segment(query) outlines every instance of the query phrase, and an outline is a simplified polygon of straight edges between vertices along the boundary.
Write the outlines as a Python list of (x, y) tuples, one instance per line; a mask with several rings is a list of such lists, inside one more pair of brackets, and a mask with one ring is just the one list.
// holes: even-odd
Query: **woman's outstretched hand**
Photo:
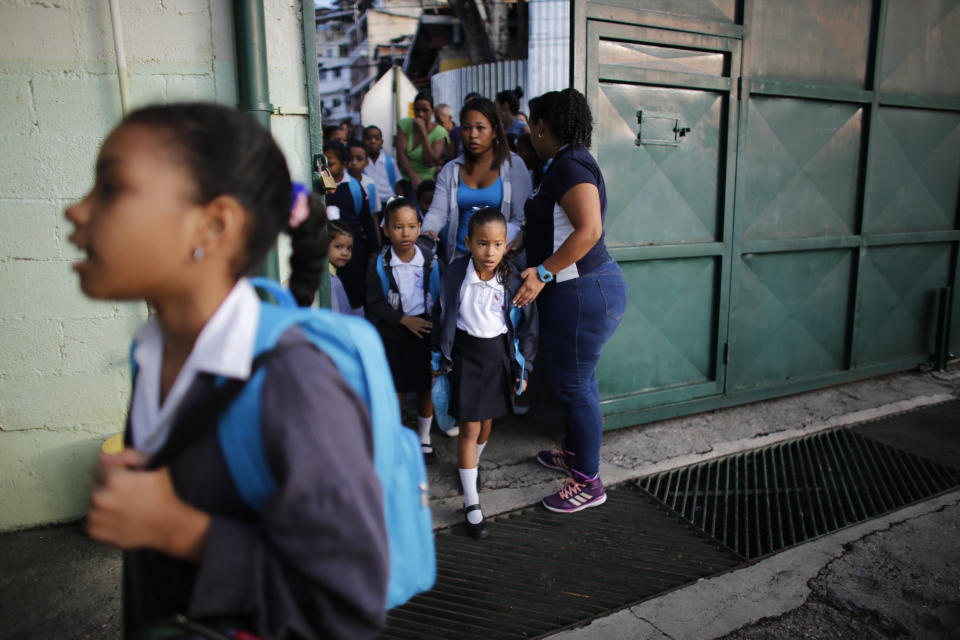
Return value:
[(513, 300), (514, 305), (521, 307), (525, 306), (533, 302), (542, 290), (545, 285), (540, 279), (538, 273), (537, 268), (531, 267), (524, 270), (521, 274), (524, 283), (517, 292)]

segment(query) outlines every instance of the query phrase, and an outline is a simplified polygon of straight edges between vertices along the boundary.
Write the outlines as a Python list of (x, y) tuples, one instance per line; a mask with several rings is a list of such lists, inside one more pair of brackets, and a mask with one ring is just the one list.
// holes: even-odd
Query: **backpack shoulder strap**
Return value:
[(395, 162), (393, 158), (389, 155), (385, 153), (385, 161), (387, 176), (390, 182), (391, 188), (394, 189), (397, 181), (396, 176)]
[(384, 257), (384, 253), (382, 252), (377, 256), (376, 263), (376, 269), (379, 278), (384, 299), (389, 301), (389, 294), (390, 286), (388, 274), (386, 273), (386, 269)]
[(525, 375), (525, 359), (520, 348), (520, 341), (518, 333), (518, 329), (522, 316), (521, 308), (511, 305), (509, 316), (510, 323), (512, 324), (514, 336), (514, 356), (520, 368), (520, 389), (522, 385)]
[(360, 215), (364, 199), (364, 190), (357, 180), (348, 174), (348, 183), (353, 199), (356, 214)]
[(435, 254), (431, 259), (431, 263), (429, 275), (429, 293), (433, 302), (439, 300), (440, 279), (439, 262)]
[(261, 365), (279, 352), (275, 346), (281, 335), (289, 328), (298, 323), (300, 315), (309, 310), (288, 309), (263, 302), (260, 306), (260, 317), (254, 347), (255, 358), (250, 376), (235, 398), (223, 412), (217, 422), (218, 440), (232, 478), (241, 496), (254, 510), (261, 510), (265, 501), (276, 489), (276, 481), (268, 465), (262, 440), (261, 418), (262, 391), (267, 368)]
[(251, 285), (260, 290), (269, 293), (279, 307), (295, 309), (298, 305), (290, 290), (284, 287), (278, 281), (265, 277), (253, 277), (249, 279)]

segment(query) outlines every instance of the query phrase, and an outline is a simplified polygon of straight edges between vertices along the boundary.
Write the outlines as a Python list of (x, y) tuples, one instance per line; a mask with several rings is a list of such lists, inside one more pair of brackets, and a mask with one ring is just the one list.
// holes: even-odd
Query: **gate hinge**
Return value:
[(742, 88), (743, 84), (743, 80), (742, 76), (741, 76), (737, 78), (737, 101), (741, 100)]
[(723, 349), (723, 364), (725, 365), (729, 365), (730, 360), (729, 359), (729, 343), (725, 343)]

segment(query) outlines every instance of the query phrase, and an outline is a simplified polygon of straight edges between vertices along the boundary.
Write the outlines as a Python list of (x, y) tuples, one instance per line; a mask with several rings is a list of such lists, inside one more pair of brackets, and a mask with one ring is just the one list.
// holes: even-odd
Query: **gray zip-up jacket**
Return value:
[[(422, 230), (439, 233), (447, 224), (446, 236), (439, 241), (444, 243), (447, 262), (452, 262), (456, 255), (457, 234), (459, 222), (459, 208), (457, 204), (457, 193), (461, 177), (460, 167), (466, 163), (466, 157), (462, 154), (445, 165), (438, 176), (433, 201), (423, 221)], [(510, 152), (509, 157), (505, 159), (500, 168), (500, 175), (503, 186), (503, 200), (499, 208), (508, 222), (508, 238), (523, 226), (525, 219), (524, 206), (533, 189), (530, 175), (523, 161), (516, 153)]]

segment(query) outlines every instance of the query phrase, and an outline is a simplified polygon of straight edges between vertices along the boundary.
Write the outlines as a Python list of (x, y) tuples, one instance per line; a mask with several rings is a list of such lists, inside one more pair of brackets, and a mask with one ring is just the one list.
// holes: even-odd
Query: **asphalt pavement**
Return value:
[[(553, 635), (559, 639), (618, 639), (897, 638), (960, 638), (960, 492), (955, 491), (822, 537), (722, 575), (715, 576)], [(601, 476), (608, 485), (841, 426), (851, 425), (960, 398), (960, 367), (955, 363), (945, 372), (906, 372), (759, 403), (708, 412), (606, 433), (601, 451)], [(120, 638), (120, 555), (85, 538), (76, 523), (0, 534), (0, 640), (77, 638), (107, 640)], [(561, 484), (558, 476), (531, 460), (538, 450), (556, 444), (563, 415), (550, 410), (498, 422), (481, 461), (481, 503), (490, 515), (534, 504)], [(435, 526), (442, 527), (460, 522), (455, 440), (436, 433), (434, 440), (440, 462), (429, 469)]]

